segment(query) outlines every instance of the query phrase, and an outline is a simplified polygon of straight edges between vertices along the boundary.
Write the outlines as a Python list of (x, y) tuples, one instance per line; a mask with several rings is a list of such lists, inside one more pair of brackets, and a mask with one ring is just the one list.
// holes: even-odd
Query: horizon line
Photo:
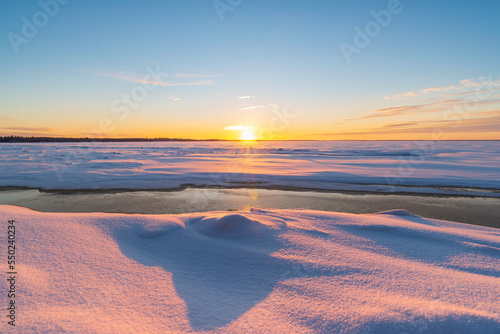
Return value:
[(231, 139), (223, 139), (211, 138), (205, 139), (183, 138), (155, 137), (127, 137), (123, 138), (109, 137), (104, 138), (94, 137), (72, 137), (32, 136), (24, 136), (8, 135), (6, 136), (0, 136), (0, 143), (24, 142), (22, 143), (51, 141), (52, 142), (133, 142), (146, 141), (150, 142), (161, 141), (170, 141), (174, 142), (187, 141), (208, 141), (253, 142), (278, 141), (500, 141), (500, 139), (257, 139), (253, 140)]

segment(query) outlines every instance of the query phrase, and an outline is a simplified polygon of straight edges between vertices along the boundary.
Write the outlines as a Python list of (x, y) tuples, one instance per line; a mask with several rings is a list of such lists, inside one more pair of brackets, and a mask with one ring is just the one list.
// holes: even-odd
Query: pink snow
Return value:
[[(402, 210), (364, 215), (303, 210), (270, 210), (254, 209), (244, 212), (215, 212), (173, 215), (75, 214), (41, 213), (13, 206), (0, 206), (0, 222), (15, 219), (18, 261), (18, 331), (25, 333), (182, 333), (190, 332), (239, 333), (410, 333), (433, 332), (468, 333), (499, 333), (500, 327), (500, 233), (497, 229), (422, 218)], [(0, 295), (5, 299), (7, 284), (0, 284)], [(6, 321), (2, 321), (0, 332), (6, 332)]]

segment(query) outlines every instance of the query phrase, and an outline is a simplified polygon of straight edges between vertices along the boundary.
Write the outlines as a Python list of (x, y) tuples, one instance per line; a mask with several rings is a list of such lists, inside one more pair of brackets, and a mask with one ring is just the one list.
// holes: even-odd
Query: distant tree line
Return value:
[(41, 137), (9, 136), (0, 136), (0, 143), (29, 143), (52, 142), (158, 142), (181, 141), (222, 141), (219, 139), (208, 139), (198, 140), (194, 139), (172, 138), (89, 138), (87, 137), (83, 138), (61, 137)]

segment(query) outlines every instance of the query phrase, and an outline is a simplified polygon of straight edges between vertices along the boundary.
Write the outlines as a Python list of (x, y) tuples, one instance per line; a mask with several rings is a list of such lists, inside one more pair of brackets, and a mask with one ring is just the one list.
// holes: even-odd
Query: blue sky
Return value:
[[(232, 126), (242, 126), (264, 132), (272, 139), (373, 139), (412, 138), (429, 139), (436, 127), (445, 127), (446, 139), (499, 139), (499, 129), (490, 124), (500, 118), (497, 100), (500, 78), (500, 38), (499, 1), (369, 1), (240, 1), (218, 1), (218, 11), (213, 1), (67, 1), (46, 0), (6, 2), (1, 3), (0, 40), (1, 73), (0, 86), (0, 134), (58, 135), (151, 136), (198, 138), (237, 138), (237, 132), (223, 129)], [(355, 47), (356, 27), (366, 33), (366, 25), (375, 21), (371, 11), (378, 12), (397, 7), (397, 13), (390, 14), (390, 22), (371, 34), (369, 45), (361, 47), (347, 60), (340, 46), (342, 42)], [(27, 20), (30, 24), (39, 23), (38, 32), (28, 38), (22, 33)], [(153, 70), (158, 70), (157, 80), (149, 79), (150, 90), (141, 89), (145, 76)], [(450, 110), (462, 108), (476, 100), (478, 106), (450, 115)], [(129, 105), (122, 99), (133, 92), (139, 94)], [(54, 2), (58, 7), (52, 18), (43, 7), (54, 9)], [(393, 113), (382, 113), (389, 108)]]

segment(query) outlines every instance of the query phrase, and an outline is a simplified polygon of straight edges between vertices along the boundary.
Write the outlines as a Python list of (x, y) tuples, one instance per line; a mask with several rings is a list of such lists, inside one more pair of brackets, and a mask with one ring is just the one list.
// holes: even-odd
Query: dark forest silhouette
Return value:
[(0, 136), (0, 143), (29, 143), (52, 142), (147, 142), (170, 141), (224, 141), (219, 139), (199, 139), (201, 140), (193, 139), (171, 138), (89, 138), (87, 137), (83, 138), (61, 137), (41, 137), (7, 136)]

